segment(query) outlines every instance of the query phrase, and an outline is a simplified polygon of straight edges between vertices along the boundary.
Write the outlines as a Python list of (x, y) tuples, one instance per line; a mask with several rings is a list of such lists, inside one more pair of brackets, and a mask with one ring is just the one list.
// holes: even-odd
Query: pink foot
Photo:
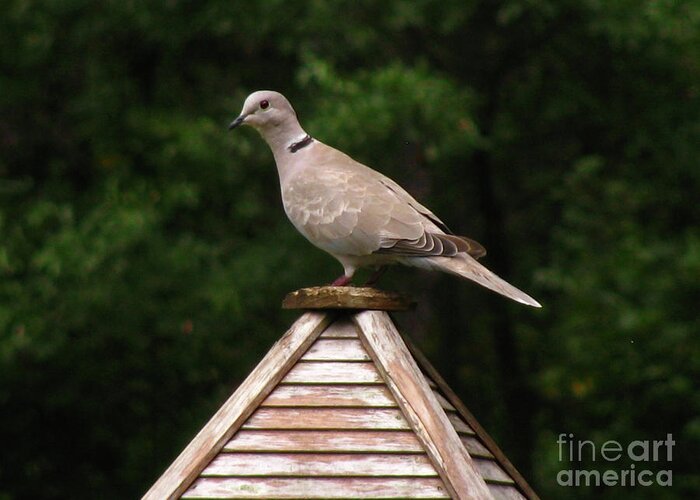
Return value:
[(332, 282), (331, 286), (347, 286), (351, 281), (351, 277), (350, 277), (343, 275), (336, 279)]

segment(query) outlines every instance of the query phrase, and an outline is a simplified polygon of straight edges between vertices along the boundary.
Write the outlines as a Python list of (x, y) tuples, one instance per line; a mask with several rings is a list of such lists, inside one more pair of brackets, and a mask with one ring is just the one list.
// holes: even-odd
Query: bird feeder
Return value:
[(537, 498), (536, 494), (429, 362), (412, 344), (403, 338), (387, 311), (408, 309), (412, 304), (405, 297), (369, 288), (325, 287), (300, 290), (286, 297), (284, 307), (306, 310), (142, 498), (146, 500), (183, 499), (308, 499), (401, 498), (510, 499)]

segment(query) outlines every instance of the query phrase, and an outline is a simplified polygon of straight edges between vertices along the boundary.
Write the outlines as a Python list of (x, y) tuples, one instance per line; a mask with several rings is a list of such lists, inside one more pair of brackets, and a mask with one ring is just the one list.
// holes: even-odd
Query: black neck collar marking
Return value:
[(297, 142), (293, 143), (289, 146), (288, 145), (288, 150), (292, 153), (294, 153), (310, 144), (314, 140), (311, 136), (307, 134), (304, 138)]

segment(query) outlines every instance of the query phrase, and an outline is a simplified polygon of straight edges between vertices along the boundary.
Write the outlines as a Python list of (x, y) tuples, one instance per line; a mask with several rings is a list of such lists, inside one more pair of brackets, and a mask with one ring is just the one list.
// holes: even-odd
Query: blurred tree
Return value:
[[(386, 286), (413, 290), (422, 304), (409, 329), (539, 492), (548, 498), (693, 497), (700, 493), (695, 457), (700, 452), (699, 321), (694, 309), (700, 294), (700, 167), (700, 6), (695, 2), (613, 2), (560, 0), (328, 2), (315, 1), (101, 2), (8, 0), (0, 24), (0, 437), (8, 454), (0, 466), (0, 498), (70, 498), (79, 490), (88, 498), (122, 498), (140, 495), (293, 319), (289, 313), (272, 314), (287, 290), (331, 280), (339, 269), (333, 260), (310, 248), (283, 217), (270, 153), (250, 130), (231, 138), (224, 130), (250, 90), (277, 88), (291, 98), (309, 132), (395, 178), (438, 213), (453, 229), (482, 241), (489, 251), (486, 264), (545, 303), (539, 314), (447, 277), (408, 271), (389, 275)], [(594, 441), (676, 438), (673, 489), (561, 489), (556, 483), (558, 433), (564, 431)]]

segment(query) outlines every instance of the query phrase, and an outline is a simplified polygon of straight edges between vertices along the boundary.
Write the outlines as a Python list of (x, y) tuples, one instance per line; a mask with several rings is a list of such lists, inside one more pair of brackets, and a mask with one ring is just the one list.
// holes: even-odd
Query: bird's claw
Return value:
[(351, 282), (351, 278), (347, 276), (343, 275), (342, 275), (336, 279), (332, 282), (331, 286), (346, 286)]

